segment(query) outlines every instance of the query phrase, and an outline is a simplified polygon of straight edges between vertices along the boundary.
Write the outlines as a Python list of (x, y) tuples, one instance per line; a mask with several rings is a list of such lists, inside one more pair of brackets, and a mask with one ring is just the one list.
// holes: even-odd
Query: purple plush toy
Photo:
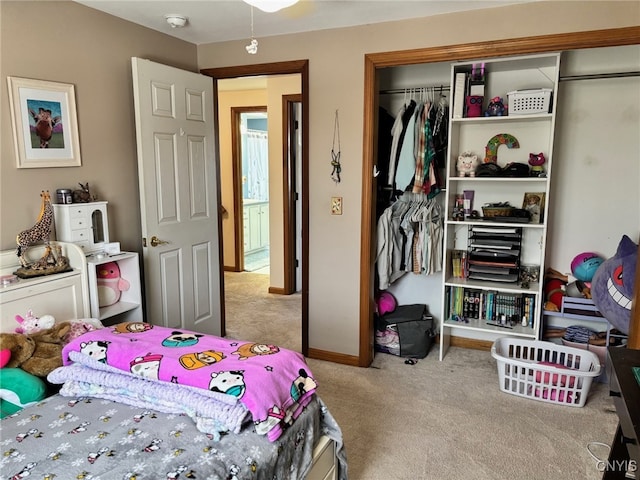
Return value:
[(594, 274), (591, 285), (591, 291), (594, 304), (611, 325), (623, 333), (628, 334), (631, 314), (631, 308), (638, 255), (638, 246), (628, 236), (624, 235), (619, 243), (616, 254), (603, 262)]

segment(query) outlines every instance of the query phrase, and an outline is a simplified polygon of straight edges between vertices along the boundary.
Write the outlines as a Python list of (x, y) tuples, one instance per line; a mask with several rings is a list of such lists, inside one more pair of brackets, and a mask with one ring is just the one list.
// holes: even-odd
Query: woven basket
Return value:
[(511, 215), (515, 207), (484, 207), (483, 205), (482, 209), (484, 217), (507, 217)]

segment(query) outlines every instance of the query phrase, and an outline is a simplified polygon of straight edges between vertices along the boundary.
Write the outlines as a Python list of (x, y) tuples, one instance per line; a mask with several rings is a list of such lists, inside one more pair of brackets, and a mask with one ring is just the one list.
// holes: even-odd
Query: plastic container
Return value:
[(599, 376), (601, 369), (600, 361), (594, 353), (549, 342), (527, 340), (507, 337), (497, 338), (492, 347), (491, 354), (497, 362), (500, 390), (506, 393), (554, 404), (577, 407), (584, 407), (593, 379)]
[(547, 88), (539, 88), (541, 89), (520, 90), (508, 92), (508, 115), (522, 115), (544, 113), (549, 113), (551, 96), (551, 89)]

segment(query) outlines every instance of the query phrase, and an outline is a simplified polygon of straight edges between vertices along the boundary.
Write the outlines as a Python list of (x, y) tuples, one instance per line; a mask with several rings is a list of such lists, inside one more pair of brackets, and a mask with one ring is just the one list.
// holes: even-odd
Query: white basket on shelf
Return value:
[(508, 92), (508, 115), (522, 115), (544, 113), (549, 113), (551, 96), (552, 89), (548, 88), (542, 88), (538, 89), (519, 90)]
[(500, 388), (503, 392), (540, 401), (574, 407), (584, 407), (592, 381), (600, 374), (601, 367), (599, 359), (594, 353), (549, 342), (527, 340), (507, 337), (497, 338), (492, 347), (491, 354), (497, 361)]

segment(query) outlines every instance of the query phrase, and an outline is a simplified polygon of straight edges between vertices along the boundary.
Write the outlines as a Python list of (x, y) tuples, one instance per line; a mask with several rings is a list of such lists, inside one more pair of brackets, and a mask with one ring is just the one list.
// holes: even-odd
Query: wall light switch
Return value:
[(332, 197), (331, 200), (331, 214), (334, 215), (342, 215), (342, 197)]

